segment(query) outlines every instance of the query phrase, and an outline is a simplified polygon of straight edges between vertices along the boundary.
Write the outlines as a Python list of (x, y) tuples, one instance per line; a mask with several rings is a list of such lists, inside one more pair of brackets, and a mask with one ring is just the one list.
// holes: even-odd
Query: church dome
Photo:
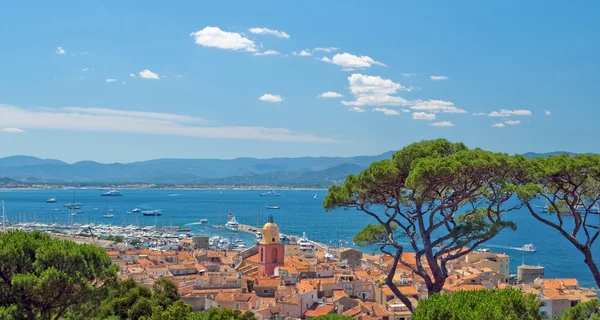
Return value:
[(266, 244), (279, 243), (279, 236), (280, 232), (278, 226), (274, 223), (273, 218), (272, 216), (269, 216), (269, 219), (267, 223), (263, 226), (262, 231), (262, 239), (261, 243)]

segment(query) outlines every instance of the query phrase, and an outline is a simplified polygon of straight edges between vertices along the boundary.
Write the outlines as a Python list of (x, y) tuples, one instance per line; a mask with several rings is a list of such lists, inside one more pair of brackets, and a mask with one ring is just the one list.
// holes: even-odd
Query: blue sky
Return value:
[(600, 22), (596, 17), (600, 4), (596, 1), (391, 1), (385, 2), (351, 1), (312, 1), (210, 2), (188, 1), (64, 1), (61, 5), (48, 1), (5, 1), (0, 4), (0, 156), (23, 154), (69, 161), (125, 162), (157, 158), (211, 158), (301, 156), (346, 156), (376, 154), (399, 148), (411, 142), (441, 137), (492, 150), (510, 153), (555, 151), (597, 152), (596, 133), (599, 120), (600, 82)]

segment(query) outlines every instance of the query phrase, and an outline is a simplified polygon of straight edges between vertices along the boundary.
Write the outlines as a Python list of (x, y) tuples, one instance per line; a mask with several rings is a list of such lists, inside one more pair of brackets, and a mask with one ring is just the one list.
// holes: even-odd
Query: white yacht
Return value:
[(48, 203), (56, 203), (57, 199), (56, 201), (56, 198), (51, 198), (45, 201)]
[(313, 249), (313, 244), (307, 238), (305, 232), (303, 232), (303, 236), (297, 241), (300, 246), (300, 250), (309, 251)]
[(135, 208), (130, 212), (135, 213), (139, 213), (143, 211), (139, 208)]
[(201, 218), (199, 222), (200, 224), (204, 224), (208, 223), (208, 220), (204, 218), (202, 220)]
[(521, 251), (530, 252), (535, 252), (536, 250), (535, 246), (534, 245), (530, 243), (531, 244), (526, 244), (522, 247), (520, 249)]
[(239, 225), (235, 218), (236, 217), (231, 216), (230, 220), (225, 224), (225, 226), (228, 230), (236, 232), (240, 231), (239, 230)]
[(101, 216), (104, 218), (113, 218), (114, 216), (114, 214), (110, 213), (108, 213)]

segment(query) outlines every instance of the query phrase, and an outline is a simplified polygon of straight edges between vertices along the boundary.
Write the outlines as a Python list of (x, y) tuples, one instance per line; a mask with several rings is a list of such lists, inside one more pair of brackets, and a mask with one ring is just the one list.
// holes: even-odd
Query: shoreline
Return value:
[[(248, 187), (180, 187), (182, 188), (174, 187), (163, 188), (159, 187), (128, 187), (116, 188), (120, 190), (182, 190), (186, 191), (199, 190), (225, 190), (248, 191), (260, 191), (271, 190), (282, 191), (286, 190), (297, 191), (327, 191), (329, 188), (314, 188), (310, 187), (306, 188), (294, 187), (284, 187), (262, 186), (250, 186)], [(55, 186), (57, 187), (22, 187), (12, 188), (0, 187), (0, 191), (17, 191), (40, 190), (93, 190), (102, 191), (97, 189), (101, 187), (84, 187), (80, 188)]]

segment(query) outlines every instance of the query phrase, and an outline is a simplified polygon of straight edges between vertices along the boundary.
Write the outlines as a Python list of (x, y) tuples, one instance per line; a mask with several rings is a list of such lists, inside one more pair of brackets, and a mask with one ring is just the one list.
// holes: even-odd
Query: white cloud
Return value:
[(4, 133), (21, 133), (25, 132), (24, 130), (17, 128), (3, 128), (1, 131)]
[(313, 50), (316, 51), (328, 52), (329, 53), (338, 50), (338, 48), (336, 47), (318, 47), (313, 49)]
[(131, 77), (135, 77), (135, 74), (131, 73), (128, 75)]
[(330, 92), (325, 92), (320, 94), (319, 97), (322, 98), (338, 98), (343, 97), (343, 95), (339, 93), (335, 92), (328, 91)]
[(420, 100), (416, 100), (411, 108), (411, 109), (416, 110), (420, 110), (437, 113), (439, 112), (448, 113), (466, 113), (465, 109), (457, 108), (452, 102), (440, 100), (430, 100), (424, 101)]
[(448, 121), (441, 121), (437, 122), (431, 123), (432, 126), (443, 127), (451, 127), (455, 125), (452, 122)]
[(298, 56), (312, 56), (312, 53), (309, 52), (307, 48), (306, 50), (303, 50), (299, 52), (292, 52), (293, 55)]
[(279, 55), (280, 53), (276, 51), (272, 50), (266, 50), (268, 51), (261, 52), (257, 52), (252, 55), (258, 56), (275, 55)]
[(56, 54), (60, 55), (64, 55), (66, 52), (63, 48), (59, 46), (58, 48), (57, 46), (56, 53)]
[(415, 112), (412, 114), (412, 118), (416, 120), (434, 120), (436, 117), (436, 115), (432, 113), (419, 112)]
[(434, 81), (439, 81), (446, 80), (449, 78), (446, 76), (430, 76), (430, 79)]
[(415, 73), (402, 73), (401, 75), (406, 77), (410, 77), (418, 75)]
[(502, 109), (498, 112), (499, 111), (494, 111), (488, 114), (488, 116), (493, 117), (509, 117), (514, 115), (517, 116), (531, 116), (532, 112), (529, 110), (525, 110), (521, 109), (517, 110), (512, 110)]
[(358, 107), (353, 107), (349, 109), (349, 111), (363, 113), (361, 112), (365, 112), (366, 111), (362, 108)]
[(410, 111), (409, 109), (402, 109), (402, 112), (407, 113), (411, 112)]
[(492, 127), (498, 128), (502, 128), (506, 126), (502, 123), (495, 123), (497, 124), (493, 124)]
[(367, 56), (358, 56), (347, 53), (343, 53), (334, 55), (331, 59), (326, 57), (322, 57), (321, 61), (334, 64), (342, 67), (346, 70), (351, 70), (370, 68), (373, 65), (387, 66), (380, 62), (376, 61), (371, 58)]
[(229, 50), (242, 50), (252, 52), (256, 52), (257, 50), (255, 43), (251, 40), (238, 33), (222, 31), (219, 27), (206, 27), (203, 29), (189, 34), (194, 37), (197, 44), (208, 47), (212, 47)]
[(512, 125), (517, 125), (521, 123), (521, 121), (519, 120), (508, 120), (504, 122), (505, 124)]
[(260, 97), (259, 96), (259, 100), (269, 102), (277, 103), (283, 101), (283, 99), (280, 95), (266, 94), (265, 94)]
[(386, 115), (399, 115), (400, 113), (398, 111), (386, 108), (375, 108), (371, 111), (376, 112), (380, 112), (385, 114)]
[(342, 101), (341, 104), (349, 106), (363, 106), (367, 105), (376, 106), (402, 106), (409, 105), (409, 103), (405, 98), (393, 95), (400, 91), (411, 91), (411, 88), (403, 86), (388, 79), (384, 79), (378, 76), (370, 76), (359, 74), (353, 74), (348, 77), (351, 93), (355, 96), (356, 100), (354, 101)]
[(472, 114), (474, 116), (483, 116), (486, 114), (482, 112), (477, 112)]
[(266, 28), (252, 28), (248, 30), (253, 34), (268, 35), (273, 35), (280, 38), (286, 38), (286, 39), (290, 38), (290, 35), (282, 31)]
[(180, 79), (184, 76), (180, 75), (175, 75), (176, 80), (177, 79)]
[(139, 72), (139, 76), (146, 79), (151, 79), (160, 80), (159, 75), (147, 69), (146, 69)]
[(545, 110), (545, 115), (547, 116), (551, 115), (551, 111), (547, 110)]
[(83, 132), (108, 132), (148, 134), (171, 136), (180, 136), (200, 138), (279, 141), (294, 142), (327, 143), (338, 143), (343, 142), (332, 138), (316, 136), (312, 134), (294, 132), (285, 128), (274, 128), (247, 126), (202, 126), (192, 122), (199, 118), (182, 115), (142, 112), (97, 108), (80, 108), (76, 107), (55, 109), (26, 109), (8, 105), (0, 105), (0, 128), (22, 128), (19, 130), (36, 129)]
[(109, 79), (104, 79), (106, 80), (104, 81), (108, 83), (115, 82), (118, 80), (113, 78), (107, 78)]
[(84, 68), (80, 71), (85, 72), (89, 70), (90, 69), (86, 67), (87, 68)]

